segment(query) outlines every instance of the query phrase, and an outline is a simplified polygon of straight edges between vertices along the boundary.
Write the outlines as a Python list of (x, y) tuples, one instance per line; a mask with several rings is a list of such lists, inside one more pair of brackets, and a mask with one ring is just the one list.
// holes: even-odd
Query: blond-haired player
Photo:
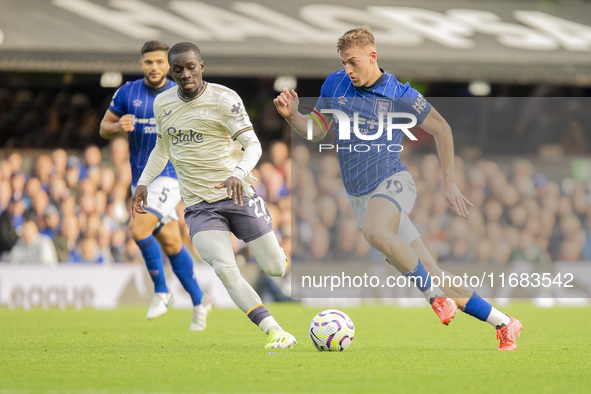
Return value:
[[(335, 139), (345, 187), (364, 236), (372, 246), (384, 255), (389, 263), (414, 281), (443, 323), (447, 325), (455, 317), (458, 304), (464, 312), (489, 323), (496, 328), (501, 350), (516, 350), (515, 340), (523, 328), (519, 321), (500, 312), (470, 289), (463, 287), (440, 288), (432, 286), (431, 275), (441, 276), (443, 272), (428, 251), (409, 217), (416, 198), (416, 188), (412, 177), (400, 160), (399, 150), (384, 147), (400, 145), (404, 137), (402, 130), (396, 130), (389, 141), (386, 133), (371, 143), (373, 148), (366, 150), (367, 142), (351, 132), (351, 139), (341, 139), (339, 131)], [(336, 109), (364, 120), (359, 127), (362, 134), (371, 134), (371, 126), (383, 121), (384, 112), (393, 112), (392, 108), (404, 109), (416, 119), (420, 127), (434, 136), (443, 172), (443, 195), (457, 214), (464, 217), (468, 215), (467, 205), (472, 205), (457, 187), (454, 175), (454, 150), (451, 128), (442, 116), (410, 85), (398, 82), (394, 76), (379, 68), (374, 36), (367, 25), (349, 30), (337, 40), (337, 51), (344, 68), (331, 74), (324, 83), (315, 109)], [(296, 92), (285, 89), (274, 101), (278, 111), (302, 137), (307, 138), (309, 116), (298, 113), (298, 97)], [(320, 141), (326, 136), (327, 128), (313, 127), (313, 141)], [(352, 145), (365, 143), (363, 149), (351, 149)]]

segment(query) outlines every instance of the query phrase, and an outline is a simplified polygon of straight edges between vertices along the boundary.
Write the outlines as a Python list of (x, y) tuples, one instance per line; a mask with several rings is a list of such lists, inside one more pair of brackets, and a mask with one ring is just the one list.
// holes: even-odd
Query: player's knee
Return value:
[(136, 241), (140, 241), (150, 236), (151, 232), (146, 230), (146, 229), (141, 226), (137, 225), (134, 225), (134, 223), (130, 224), (130, 232), (132, 239)]
[(219, 264), (213, 263), (213, 267), (216, 274), (223, 284), (226, 287), (230, 286), (238, 280), (240, 276), (240, 273), (237, 266), (232, 267), (231, 265)]
[(271, 276), (281, 277), (285, 275), (287, 262), (285, 253), (282, 248), (277, 248), (279, 249), (271, 253), (267, 254), (264, 258), (265, 261), (260, 263), (260, 265), (267, 274)]
[(130, 234), (132, 238), (136, 241), (140, 241), (146, 238), (151, 235), (154, 227), (154, 223), (150, 220), (132, 218), (132, 219), (129, 225)]
[(285, 260), (283, 260), (283, 262), (279, 264), (276, 264), (266, 271), (266, 273), (270, 276), (278, 277), (282, 277), (284, 276), (286, 272), (285, 265)]
[(362, 230), (363, 235), (370, 245), (379, 250), (382, 250), (382, 246), (387, 238), (384, 231), (380, 227), (372, 225), (365, 225)]
[(181, 251), (182, 245), (181, 240), (168, 237), (160, 239), (158, 239), (161, 245), (162, 249), (167, 256), (175, 255)]
[(264, 272), (271, 276), (281, 276), (285, 275), (286, 267), (286, 254), (279, 244), (274, 233), (270, 232), (252, 241), (248, 242), (248, 245), (258, 264)]

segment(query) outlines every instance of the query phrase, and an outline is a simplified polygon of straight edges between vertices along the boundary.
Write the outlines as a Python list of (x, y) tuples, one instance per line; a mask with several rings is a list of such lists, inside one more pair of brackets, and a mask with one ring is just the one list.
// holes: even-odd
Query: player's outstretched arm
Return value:
[(454, 151), (452, 131), (446, 120), (432, 107), (428, 115), (420, 126), (434, 137), (443, 172), (443, 194), (446, 200), (458, 215), (465, 217), (469, 214), (467, 206), (474, 206), (461, 192), (457, 186), (455, 179), (454, 166)]
[(147, 207), (147, 199), (148, 193), (146, 185), (138, 185), (132, 198), (132, 217), (135, 217), (136, 213), (141, 214), (145, 214), (148, 212), (144, 209)]
[(99, 132), (102, 137), (106, 139), (111, 139), (117, 136), (122, 133), (128, 133), (133, 131), (135, 127), (134, 127), (132, 115), (128, 114), (124, 115), (120, 117), (115, 114), (109, 110), (107, 110), (100, 124)]
[[(299, 112), (299, 101), (297, 93), (293, 90), (289, 91), (286, 87), (273, 101), (277, 110), (300, 136), (304, 138), (308, 138), (307, 132), (308, 120), (312, 118), (308, 115), (304, 115)], [(326, 136), (327, 130), (322, 129), (314, 122), (312, 122), (313, 126), (312, 141), (316, 142), (321, 140)]]

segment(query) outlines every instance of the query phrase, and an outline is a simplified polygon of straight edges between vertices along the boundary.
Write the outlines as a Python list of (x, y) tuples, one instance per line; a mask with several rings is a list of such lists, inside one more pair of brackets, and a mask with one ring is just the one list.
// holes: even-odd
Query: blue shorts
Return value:
[(244, 206), (235, 205), (232, 199), (227, 198), (213, 203), (203, 202), (190, 206), (185, 209), (185, 220), (189, 227), (191, 239), (197, 233), (201, 231), (213, 230), (230, 231), (238, 238), (246, 242), (252, 241), (269, 232), (273, 231), (271, 218), (264, 201), (261, 197), (255, 194), (251, 197), (244, 196)]

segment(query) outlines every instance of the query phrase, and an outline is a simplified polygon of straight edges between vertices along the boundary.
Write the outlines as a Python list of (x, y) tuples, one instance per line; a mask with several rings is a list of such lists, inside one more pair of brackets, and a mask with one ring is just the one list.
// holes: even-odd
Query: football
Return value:
[(309, 333), (311, 339), (315, 347), (321, 351), (343, 351), (347, 349), (353, 341), (355, 329), (352, 320), (342, 311), (334, 309), (329, 309), (318, 313), (312, 320), (310, 324)]

